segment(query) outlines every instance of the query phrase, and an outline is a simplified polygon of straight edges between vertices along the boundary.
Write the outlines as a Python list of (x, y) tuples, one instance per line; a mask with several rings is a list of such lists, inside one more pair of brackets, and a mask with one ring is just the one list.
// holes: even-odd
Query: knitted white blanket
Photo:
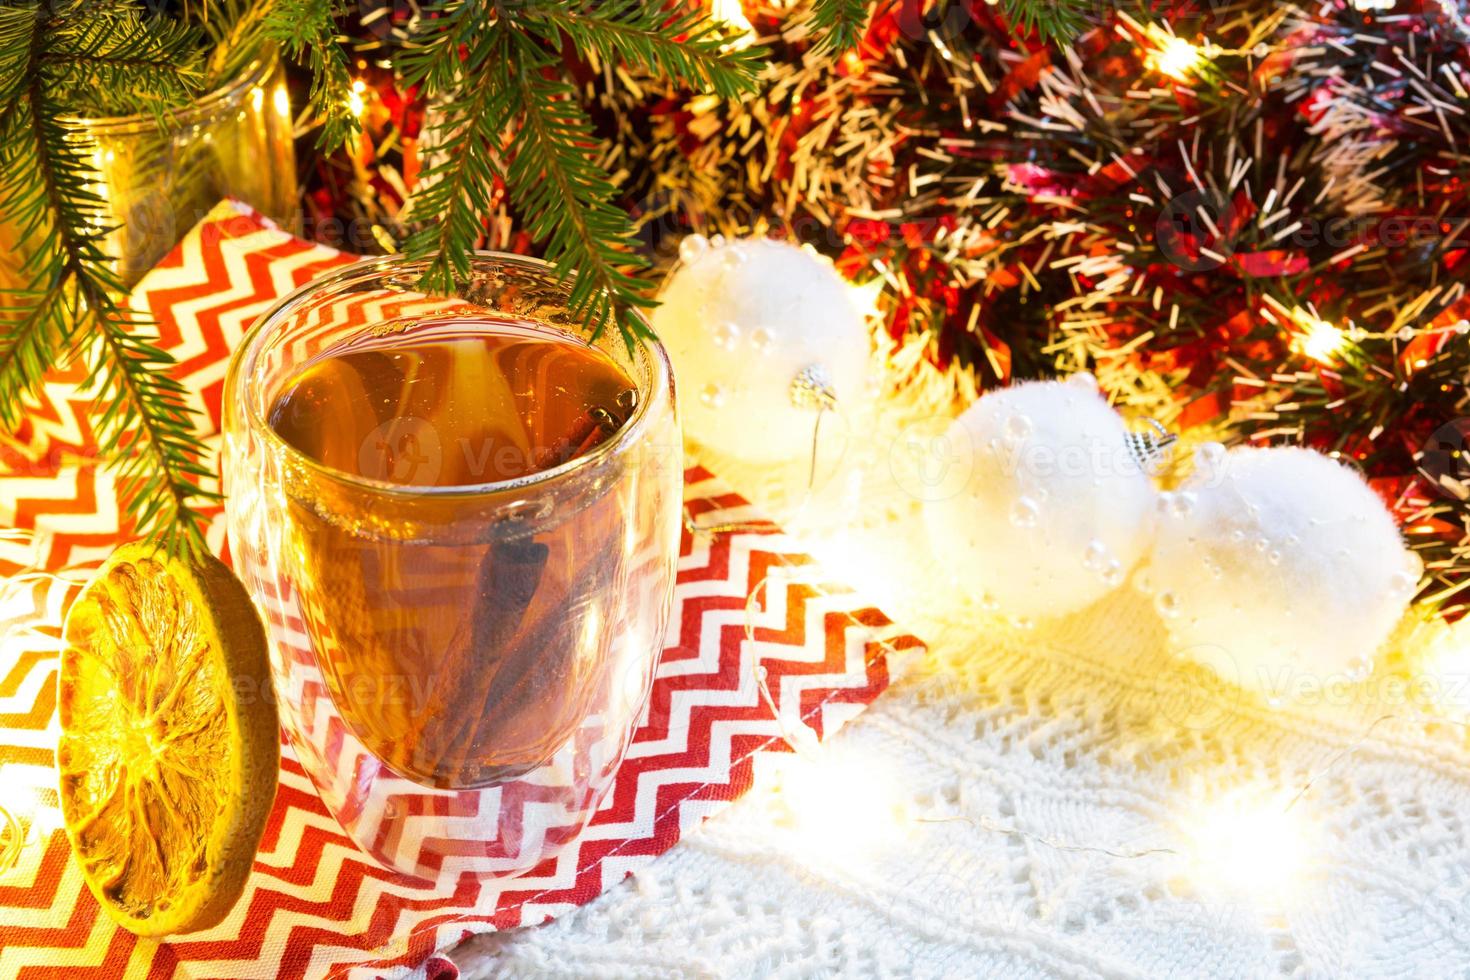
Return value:
[[(877, 603), (932, 646), (924, 668), (895, 686), (832, 741), (784, 772), (761, 774), (752, 793), (685, 839), (645, 873), (545, 927), (476, 938), (455, 954), (466, 977), (1031, 976), (1470, 976), (1470, 741), (1465, 724), (1467, 676), (1438, 674), (1431, 684), (1404, 684), (1423, 671), (1396, 653), (1364, 684), (1300, 692), (1276, 709), (1170, 657), (1154, 610), (1126, 588), (1072, 618), (1017, 632), (941, 593), (911, 501), (877, 509), (866, 492), (867, 528), (808, 519), (817, 556), (850, 573)], [(1398, 646), (1424, 645), (1424, 627)]]

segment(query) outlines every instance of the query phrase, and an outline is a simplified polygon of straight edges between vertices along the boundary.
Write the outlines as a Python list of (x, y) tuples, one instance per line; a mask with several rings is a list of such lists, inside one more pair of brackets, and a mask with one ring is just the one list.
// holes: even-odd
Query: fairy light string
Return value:
[[(812, 400), (811, 405), (803, 406), (797, 399), (796, 389), (807, 384), (800, 375), (793, 382), (793, 399), (800, 407), (813, 407), (815, 411), (807, 475), (802, 494), (787, 520), (792, 523), (798, 522), (806, 510), (814, 496), (816, 488), (822, 420), (828, 411), (838, 411), (839, 405), (829, 388), (809, 396)], [(686, 505), (683, 509), (683, 525), (689, 533), (724, 534), (746, 531), (771, 530), (770, 522), (751, 521), (717, 522), (700, 524)]]
[[(1056, 852), (1094, 855), (1121, 862), (1170, 857), (1199, 867), (1202, 853), (1215, 857), (1204, 865), (1223, 878), (1239, 878), (1241, 869), (1231, 866), (1243, 860), (1252, 865), (1272, 862), (1271, 872), (1282, 877), (1294, 874), (1304, 858), (1302, 841), (1288, 831), (1295, 825), (1293, 814), (1321, 781), (1369, 744), (1380, 727), (1393, 722), (1415, 720), (1391, 713), (1376, 717), (1298, 785), (1269, 792), (1258, 786), (1255, 792), (1231, 794), (1205, 806), (1190, 818), (1197, 832), (1189, 847), (1161, 844), (1131, 848), (1113, 844), (1097, 844), (1036, 832), (988, 816), (958, 813), (939, 816), (915, 816), (910, 819), (916, 825), (966, 824), (986, 833), (1015, 838)], [(757, 619), (772, 581), (822, 590), (821, 570), (811, 565), (779, 565), (760, 578), (745, 597), (743, 633), (756, 690), (793, 755), (818, 768), (824, 763), (821, 742), (804, 720), (797, 728), (771, 689), (770, 674), (758, 650)], [(1435, 723), (1446, 723), (1470, 732), (1470, 724), (1436, 717)], [(1235, 851), (1248, 848), (1264, 856), (1260, 862)], [(898, 653), (890, 644), (879, 641), (880, 655)], [(749, 528), (769, 532), (771, 524), (751, 524)], [(1285, 837), (1274, 842), (1258, 840), (1263, 835)], [(713, 530), (714, 525), (700, 533), (739, 533)], [(1264, 873), (1264, 868), (1248, 867), (1250, 873)], [(1227, 855), (1222, 858), (1213, 853), (1223, 847)]]
[[(15, 573), (0, 580), (0, 650), (7, 660), (14, 660), (9, 654), (23, 644), (26, 650), (54, 656), (59, 655), (61, 643), (57, 624), (44, 622), (43, 601), (38, 594), (41, 587), (68, 590), (78, 588), (87, 572), (79, 570), (68, 575), (51, 572), (42, 567), (44, 541), (35, 531), (22, 528), (0, 529), (0, 542), (30, 546), (30, 558)], [(20, 867), (30, 845), (44, 842), (45, 835), (32, 835), (30, 831), (43, 807), (47, 806), (32, 784), (15, 778), (21, 770), (13, 763), (0, 764), (0, 878)], [(23, 598), (27, 588), (33, 592), (29, 598)]]

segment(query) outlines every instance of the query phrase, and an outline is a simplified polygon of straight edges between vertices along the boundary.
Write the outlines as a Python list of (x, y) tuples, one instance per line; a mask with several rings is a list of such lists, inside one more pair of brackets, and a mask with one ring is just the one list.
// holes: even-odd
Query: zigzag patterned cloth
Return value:
[[(683, 535), (671, 625), (648, 710), (609, 796), (575, 850), (512, 881), (486, 887), (466, 877), (423, 886), (387, 873), (356, 849), (328, 813), (289, 747), (284, 748), (278, 795), (246, 893), (219, 927), (165, 943), (141, 940), (114, 926), (85, 888), (62, 829), (55, 788), (56, 692), (60, 624), (87, 573), (129, 532), (112, 477), (97, 462), (80, 366), (52, 373), (26, 427), (7, 445), (0, 485), (0, 522), (13, 529), (0, 542), (0, 717), (0, 978), (226, 977), (231, 978), (453, 978), (458, 970), (439, 953), (473, 934), (542, 922), (584, 904), (671, 848), (685, 832), (749, 789), (761, 753), (789, 751), (788, 737), (797, 728), (823, 738), (870, 703), (921, 645), (843, 587), (827, 583), (798, 547), (701, 468), (686, 470), (686, 510), (701, 524), (739, 524), (741, 532)], [(152, 315), (194, 401), (201, 433), (216, 446), (227, 355), (257, 315), (283, 294), (352, 257), (292, 237), (243, 206), (226, 201), (137, 286), (132, 303)], [(208, 538), (217, 551), (224, 545), (223, 520), (214, 520)], [(756, 591), (762, 601), (748, 614), (747, 598)]]

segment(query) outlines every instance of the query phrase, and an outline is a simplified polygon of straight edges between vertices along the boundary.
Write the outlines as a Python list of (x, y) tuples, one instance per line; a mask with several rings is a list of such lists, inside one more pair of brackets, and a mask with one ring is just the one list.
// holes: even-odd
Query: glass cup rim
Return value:
[[(259, 411), (255, 400), (242, 391), (244, 424), (289, 458), (314, 473), (351, 487), (391, 496), (448, 499), (486, 496), (555, 482), (626, 449), (646, 428), (654, 397), (640, 397), (631, 417), (608, 439), (588, 452), (553, 467), (514, 478), (474, 484), (450, 485), (402, 484), (354, 474), (318, 461), (285, 440)], [(259, 315), (242, 337), (228, 363), (222, 398), (228, 416), (238, 388), (248, 383), (247, 361), (252, 368), (270, 329), (281, 317), (312, 295), (341, 289), (353, 282), (427, 265), (431, 259), (410, 259), (401, 253), (362, 259), (312, 280), (284, 296)], [(646, 358), (651, 384), (656, 393), (660, 384), (667, 389), (666, 398), (673, 399), (673, 370), (668, 354), (639, 311), (631, 310), (646, 330), (635, 336), (636, 350)], [(488, 250), (475, 250), (471, 255), (472, 264), (494, 263), (541, 275), (569, 290), (576, 273), (558, 277), (554, 265), (538, 258)]]
[(244, 64), (237, 73), (183, 106), (158, 113), (144, 112), (114, 116), (97, 116), (63, 115), (60, 120), (68, 126), (87, 131), (93, 135), (146, 130), (172, 131), (201, 120), (222, 107), (238, 101), (250, 87), (265, 84), (279, 65), (279, 52), (274, 45), (265, 45)]

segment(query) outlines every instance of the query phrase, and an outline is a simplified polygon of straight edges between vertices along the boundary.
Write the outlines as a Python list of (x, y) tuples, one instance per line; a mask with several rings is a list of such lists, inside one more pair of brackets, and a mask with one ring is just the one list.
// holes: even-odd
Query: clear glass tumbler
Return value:
[[(355, 264), (301, 288), (263, 315), (236, 351), (226, 380), (224, 473), (231, 556), (271, 630), (275, 695), (296, 754), (334, 816), (364, 851), (393, 870), (449, 887), (465, 873), (492, 879), (524, 873), (571, 844), (604, 798), (644, 709), (669, 614), (680, 528), (683, 459), (668, 358), (652, 338), (627, 346), (618, 334), (589, 338), (567, 309), (568, 289), (543, 262), (480, 252), (470, 282), (455, 297), (429, 296), (416, 287), (423, 265), (394, 256)], [(271, 411), (290, 382), (329, 352), (413, 339), (461, 321), (578, 336), (614, 361), (634, 387), (620, 425), (590, 452), (526, 475), (470, 485), (415, 480), (475, 447), (456, 445), (424, 417), (389, 418), (361, 443), (364, 465), (349, 473), (300, 452), (271, 425)], [(524, 377), (534, 399), (556, 400), (555, 378), (529, 370)], [(454, 393), (457, 409), (492, 394), (470, 383)], [(361, 392), (376, 403), (398, 397), (398, 386), (381, 393)]]

